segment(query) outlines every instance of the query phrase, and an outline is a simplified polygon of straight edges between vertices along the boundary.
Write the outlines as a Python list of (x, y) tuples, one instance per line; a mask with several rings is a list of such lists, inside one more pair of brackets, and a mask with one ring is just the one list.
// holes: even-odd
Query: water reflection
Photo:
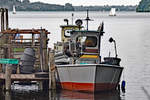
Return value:
[(94, 93), (96, 94), (87, 93), (75, 92), (63, 90), (59, 95), (59, 99), (57, 100), (120, 100), (121, 98), (120, 99), (120, 95), (119, 91), (106, 92)]
[(25, 91), (15, 91), (3, 93), (0, 93), (0, 100), (121, 100), (121, 97), (122, 99), (123, 100), (124, 100), (121, 96), (120, 98), (120, 94), (119, 91), (106, 92), (94, 93), (96, 94), (88, 93), (76, 92), (64, 90), (57, 92), (53, 91), (45, 92), (27, 91), (29, 92)]

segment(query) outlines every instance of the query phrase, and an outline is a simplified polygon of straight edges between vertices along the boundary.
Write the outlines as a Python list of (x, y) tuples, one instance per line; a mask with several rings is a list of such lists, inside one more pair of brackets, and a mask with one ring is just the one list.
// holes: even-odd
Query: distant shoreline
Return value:
[[(16, 11), (19, 12), (88, 12), (86, 10), (84, 11)], [(89, 11), (92, 12), (111, 12), (109, 11)], [(137, 12), (135, 11), (116, 11), (119, 12)], [(12, 12), (14, 11), (10, 11), (8, 12)]]
[(116, 8), (116, 11), (136, 11), (137, 5), (105, 5), (101, 6), (103, 5), (97, 6), (82, 6), (84, 5), (79, 6), (75, 6), (70, 3), (66, 3), (65, 5), (52, 4), (40, 2), (30, 2), (30, 0), (3, 0), (2, 2), (1, 0), (0, 7), (7, 8), (8, 8), (9, 11), (12, 11), (13, 10), (13, 6), (15, 6), (16, 11), (86, 11), (88, 9), (90, 11), (110, 11), (112, 7), (113, 8)]

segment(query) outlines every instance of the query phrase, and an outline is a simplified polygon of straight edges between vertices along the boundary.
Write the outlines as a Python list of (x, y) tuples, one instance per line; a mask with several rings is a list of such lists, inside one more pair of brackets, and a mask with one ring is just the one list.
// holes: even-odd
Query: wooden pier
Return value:
[[(11, 79), (12, 83), (14, 81), (38, 81), (49, 80), (49, 77), (46, 78), (42, 77), (36, 77), (35, 73), (33, 74), (11, 74)], [(5, 80), (5, 74), (4, 73), (0, 73), (0, 80)]]
[[(19, 67), (19, 63), (18, 66), (16, 73), (14, 74), (11, 69), (7, 68), (7, 64), (5, 70), (1, 67), (5, 65), (0, 64), (0, 88), (3, 86), (7, 90), (11, 90), (11, 84), (15, 81), (26, 81), (24, 82), (32, 81), (36, 81), (40, 83), (44, 90), (45, 89), (51, 89), (51, 79), (56, 79), (50, 77), (54, 77), (54, 71), (51, 71), (52, 67), (51, 69), (52, 66), (54, 70), (54, 62), (53, 64), (52, 62), (50, 67), (50, 50), (48, 47), (48, 42), (49, 40), (47, 35), (51, 33), (47, 30), (42, 28), (40, 29), (33, 29), (35, 28), (29, 29), (22, 29), (16, 28), (18, 29), (13, 29), (9, 28), (8, 17), (8, 10), (3, 8), (0, 8), (1, 15), (0, 16), (0, 23), (1, 27), (0, 38), (0, 59), (16, 59), (20, 60), (25, 48), (32, 48), (35, 50), (36, 60), (34, 66), (34, 73), (30, 74), (24, 74), (20, 73)], [(31, 37), (23, 37), (28, 34)], [(53, 85), (55, 86), (54, 82)], [(55, 61), (53, 60), (51, 60), (51, 61)], [(53, 75), (50, 74), (53, 73)]]

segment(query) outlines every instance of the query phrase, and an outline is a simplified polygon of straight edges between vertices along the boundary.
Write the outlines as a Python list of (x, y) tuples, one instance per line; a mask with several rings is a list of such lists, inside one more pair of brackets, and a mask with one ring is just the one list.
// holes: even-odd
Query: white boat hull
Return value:
[(57, 82), (60, 83), (62, 89), (72, 90), (77, 91), (85, 91), (89, 92), (104, 91), (111, 90), (115, 89), (118, 85), (120, 80), (120, 78), (123, 68), (118, 66), (102, 64), (87, 64), (83, 65), (58, 65), (57, 68), (58, 73)]

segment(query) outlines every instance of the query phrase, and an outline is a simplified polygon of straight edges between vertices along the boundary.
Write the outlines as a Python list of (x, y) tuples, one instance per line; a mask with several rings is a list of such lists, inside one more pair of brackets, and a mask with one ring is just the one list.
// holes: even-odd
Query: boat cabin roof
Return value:
[(62, 28), (67, 27), (79, 27), (76, 25), (61, 25), (60, 27)]
[(91, 30), (73, 30), (72, 33), (76, 32), (87, 33), (95, 33), (99, 34), (100, 32), (99, 31)]

